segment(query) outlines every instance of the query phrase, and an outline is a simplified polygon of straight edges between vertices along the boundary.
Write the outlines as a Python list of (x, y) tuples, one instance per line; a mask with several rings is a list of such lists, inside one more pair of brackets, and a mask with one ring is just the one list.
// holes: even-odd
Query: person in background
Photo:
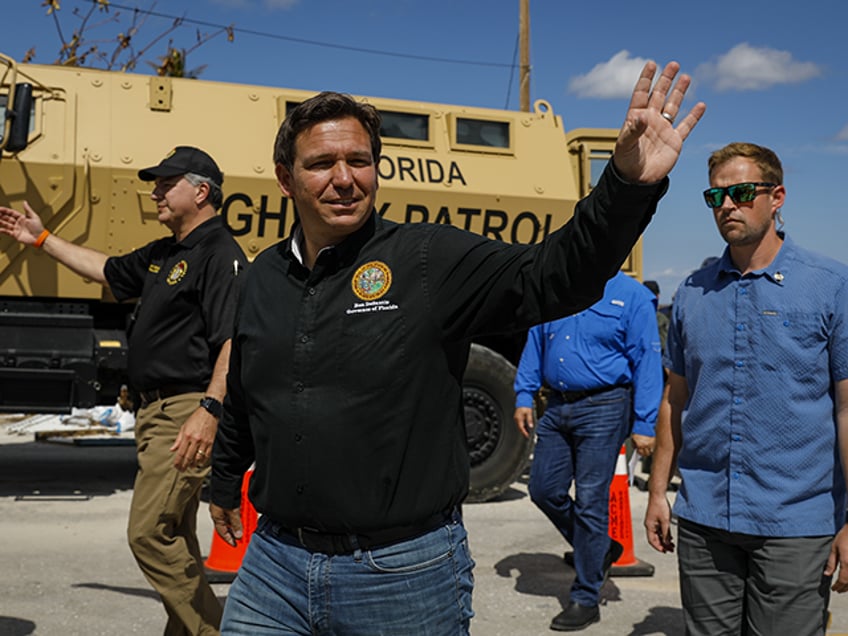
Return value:
[[(528, 438), (534, 426), (534, 396), (542, 386), (547, 387), (547, 407), (536, 428), (537, 440), (530, 472), (529, 491), (531, 498), (573, 548), (575, 576), (568, 605), (551, 623), (552, 630), (579, 631), (600, 620), (600, 592), (612, 564), (620, 558), (624, 546), (608, 537), (609, 490), (622, 444), (629, 435), (636, 451), (644, 458), (651, 454), (654, 444), (654, 426), (663, 389), (663, 375), (656, 317), (656, 297), (642, 284), (620, 271), (606, 285), (603, 298), (583, 312), (530, 328), (514, 381), (516, 397), (515, 422), (522, 434)], [(573, 484), (576, 493), (573, 499), (569, 493)]]
[(676, 462), (682, 480), (673, 509), (679, 520), (677, 543), (681, 594), (687, 635), (696, 636), (759, 634), (821, 635), (825, 632), (831, 579), (838, 572), (830, 590), (848, 591), (848, 531), (845, 514), (845, 470), (848, 457), (848, 267), (798, 246), (778, 225), (787, 197), (781, 162), (773, 150), (751, 143), (732, 143), (712, 153), (708, 161), (710, 187), (703, 195), (727, 247), (721, 257), (688, 276), (675, 295), (665, 365), (669, 371), (668, 388), (657, 425), (657, 446), (650, 478), (645, 527), (650, 544), (662, 553), (675, 550), (666, 491)]
[[(669, 322), (669, 318), (664, 312), (660, 310), (658, 305), (656, 313), (656, 318), (662, 350), (665, 351)], [(647, 280), (643, 283), (655, 296), (657, 305), (659, 304), (660, 292), (660, 288), (656, 280)]]
[(71, 243), (45, 229), (39, 216), (25, 202), (24, 213), (0, 206), (0, 231), (35, 249), (39, 249), (82, 276), (108, 287), (117, 300), (138, 299), (129, 332), (128, 374), (131, 386), (138, 392), (141, 402), (135, 426), (138, 466), (128, 524), (128, 542), (140, 569), (161, 598), (168, 616), (165, 635), (217, 634), (223, 610), (204, 574), (202, 558), (196, 534), (196, 520), (202, 484), (210, 469), (208, 461), (223, 406), (239, 272), (245, 268), (246, 258), (215, 211), (221, 207), (223, 175), (212, 157), (196, 147), (177, 146), (156, 166), (138, 171), (140, 180), (156, 182), (151, 198), (157, 203), (158, 219), (173, 235), (154, 241), (126, 255), (110, 257), (93, 249)]

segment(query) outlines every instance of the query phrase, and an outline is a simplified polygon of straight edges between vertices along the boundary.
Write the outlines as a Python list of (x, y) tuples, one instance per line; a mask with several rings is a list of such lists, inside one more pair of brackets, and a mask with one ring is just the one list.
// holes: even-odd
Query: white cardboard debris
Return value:
[(114, 406), (97, 406), (86, 409), (73, 408), (71, 414), (58, 415), (50, 414), (38, 414), (25, 417), (7, 427), (8, 432), (22, 435), (43, 432), (65, 432), (97, 430), (119, 434), (134, 430), (135, 418), (132, 412), (123, 410), (117, 402)]

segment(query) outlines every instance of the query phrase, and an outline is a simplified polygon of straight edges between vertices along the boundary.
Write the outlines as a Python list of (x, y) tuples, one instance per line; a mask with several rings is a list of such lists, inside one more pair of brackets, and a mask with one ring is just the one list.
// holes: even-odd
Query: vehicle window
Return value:
[(382, 137), (387, 137), (410, 140), (421, 141), (428, 141), (430, 124), (429, 119), (429, 115), (394, 111), (380, 111), (382, 122), (380, 133)]
[(608, 162), (612, 155), (611, 151), (595, 149), (591, 149), (589, 157), (590, 171), (590, 179), (589, 188), (593, 189), (598, 182)]
[(301, 102), (287, 100), (285, 103), (285, 112), (287, 116), (294, 108), (298, 106)]
[(510, 135), (509, 122), (504, 122), (457, 117), (456, 122), (456, 143), (506, 149), (510, 147)]
[[(3, 127), (10, 121), (9, 114), (7, 107), (8, 101), (8, 93), (2, 93), (0, 96), (0, 115), (3, 118), (0, 122), (0, 138), (2, 135)], [(30, 114), (29, 129), (28, 133), (32, 134), (35, 129), (35, 108), (36, 110), (35, 99), (33, 102)]]

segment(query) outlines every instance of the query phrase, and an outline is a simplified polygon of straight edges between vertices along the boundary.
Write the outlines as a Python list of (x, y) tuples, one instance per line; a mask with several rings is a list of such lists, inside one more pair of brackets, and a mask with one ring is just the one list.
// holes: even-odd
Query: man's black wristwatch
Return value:
[(223, 404), (218, 400), (209, 396), (204, 396), (200, 401), (200, 406), (205, 409), (217, 419), (221, 419), (223, 412)]

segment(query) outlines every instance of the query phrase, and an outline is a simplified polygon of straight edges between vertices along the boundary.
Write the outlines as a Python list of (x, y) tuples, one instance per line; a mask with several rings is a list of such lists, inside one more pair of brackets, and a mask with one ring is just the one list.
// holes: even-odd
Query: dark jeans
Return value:
[[(610, 544), (608, 531), (609, 490), (621, 446), (630, 431), (631, 388), (621, 387), (568, 404), (552, 394), (545, 412), (537, 425), (537, 439), (531, 471), (529, 488), (531, 499), (543, 511), (573, 548), (576, 577), (571, 589), (570, 599), (584, 606), (597, 605), (603, 580), (603, 561)], [(573, 481), (575, 488), (575, 498), (568, 494)]]
[(678, 554), (681, 594), (687, 636), (820, 636), (825, 633), (830, 578), (823, 575), (833, 537), (798, 537), (786, 538), (758, 536), (729, 532), (693, 523), (681, 518), (678, 523)]

